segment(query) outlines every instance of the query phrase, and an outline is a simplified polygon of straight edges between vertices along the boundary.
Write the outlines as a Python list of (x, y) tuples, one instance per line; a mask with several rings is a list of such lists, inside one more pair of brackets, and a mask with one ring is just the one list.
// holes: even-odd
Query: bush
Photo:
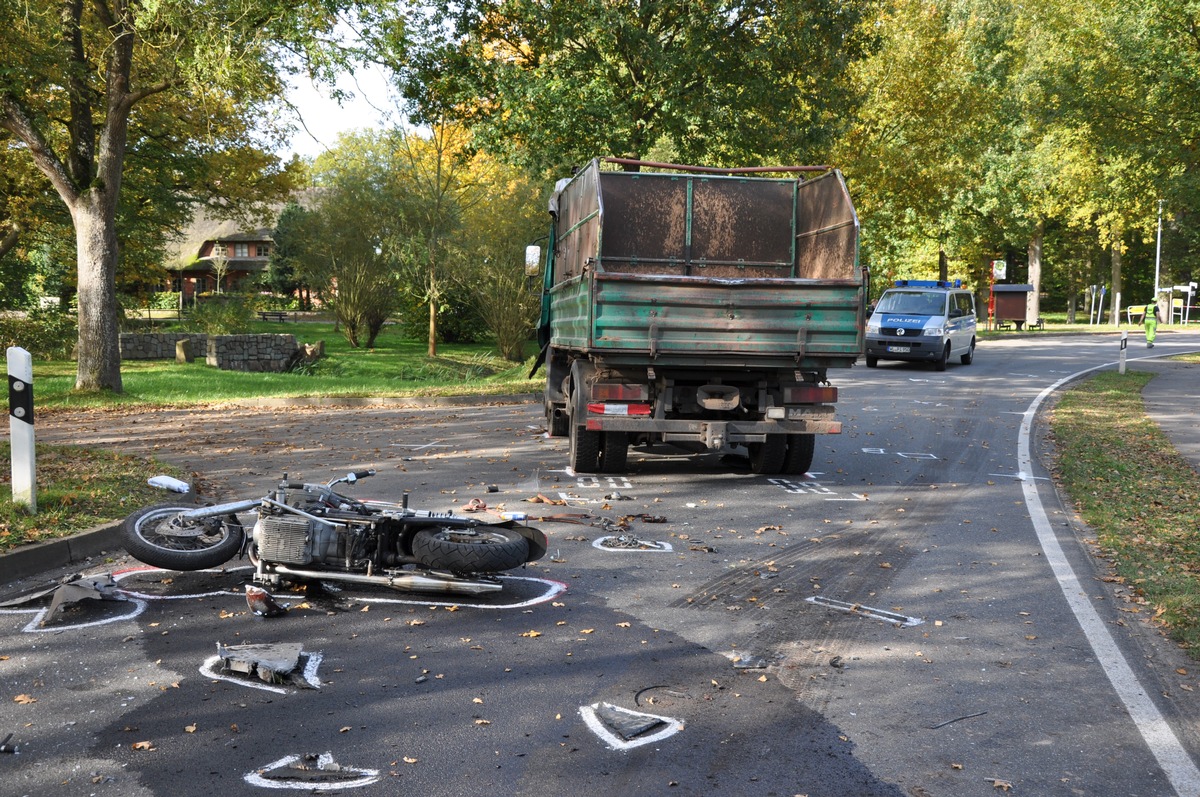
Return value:
[(203, 294), (199, 297), (194, 309), (183, 325), (187, 331), (216, 335), (239, 334), (249, 332), (256, 313), (256, 297), (250, 295), (233, 293), (223, 294)]
[(153, 309), (176, 309), (180, 307), (180, 293), (172, 291), (149, 294), (147, 306)]
[(78, 337), (76, 318), (72, 315), (53, 309), (37, 309), (23, 315), (16, 314), (0, 317), (0, 346), (6, 349), (14, 346), (24, 348), (35, 358), (42, 360), (70, 358)]

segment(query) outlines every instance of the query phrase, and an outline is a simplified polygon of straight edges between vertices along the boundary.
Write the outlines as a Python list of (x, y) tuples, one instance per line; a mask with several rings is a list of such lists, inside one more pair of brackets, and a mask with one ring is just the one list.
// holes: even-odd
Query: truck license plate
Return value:
[(892, 353), (910, 353), (911, 348), (908, 346), (889, 346), (888, 351)]

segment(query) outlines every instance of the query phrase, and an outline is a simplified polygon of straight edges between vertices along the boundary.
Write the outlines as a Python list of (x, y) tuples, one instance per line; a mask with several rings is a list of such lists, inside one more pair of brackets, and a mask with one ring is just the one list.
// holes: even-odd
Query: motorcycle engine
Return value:
[(287, 514), (260, 516), (253, 529), (253, 538), (258, 550), (258, 555), (263, 561), (306, 566), (314, 561), (322, 561), (330, 553), (336, 555), (338, 548), (338, 535), (332, 526), (315, 522), (300, 516)]

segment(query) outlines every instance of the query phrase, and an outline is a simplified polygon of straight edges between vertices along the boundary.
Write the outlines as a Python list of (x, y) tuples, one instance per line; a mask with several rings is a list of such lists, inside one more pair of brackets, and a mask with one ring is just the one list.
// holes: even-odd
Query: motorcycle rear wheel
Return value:
[(237, 554), (244, 540), (244, 530), (235, 515), (192, 521), (183, 520), (180, 515), (197, 507), (165, 504), (142, 508), (122, 521), (120, 529), (124, 547), (136, 559), (152, 566), (179, 571), (201, 570), (221, 565)]
[(425, 567), (457, 573), (494, 573), (512, 569), (528, 562), (529, 544), (525, 537), (513, 530), (497, 527), (464, 529), (449, 527), (429, 527), (416, 532), (412, 541), (413, 556)]

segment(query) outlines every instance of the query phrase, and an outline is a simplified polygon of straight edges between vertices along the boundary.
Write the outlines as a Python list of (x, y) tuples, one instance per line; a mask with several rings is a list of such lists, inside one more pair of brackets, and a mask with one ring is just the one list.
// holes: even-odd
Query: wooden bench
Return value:
[(288, 315), (289, 315), (287, 311), (258, 311), (258, 316), (262, 321), (273, 320), (281, 323), (287, 320)]

